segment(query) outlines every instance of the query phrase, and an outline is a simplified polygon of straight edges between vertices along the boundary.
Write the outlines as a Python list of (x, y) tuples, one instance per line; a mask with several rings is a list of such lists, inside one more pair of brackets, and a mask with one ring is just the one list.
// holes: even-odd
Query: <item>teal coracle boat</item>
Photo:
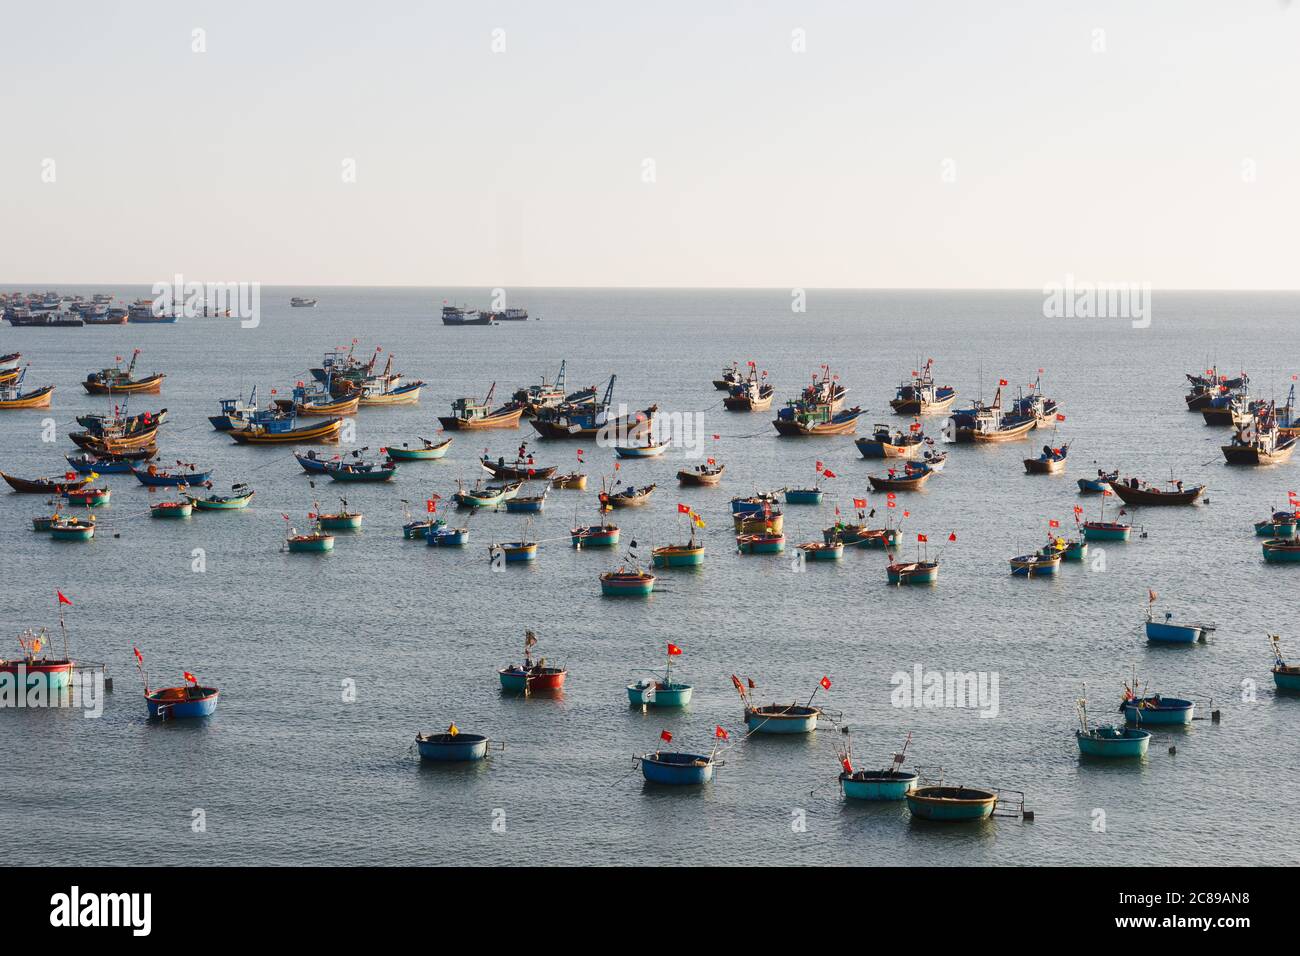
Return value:
[(1300, 562), (1300, 539), (1271, 539), (1263, 542), (1262, 549), (1264, 560), (1269, 563), (1291, 563)]
[(469, 528), (451, 528), (441, 519), (437, 519), (431, 526), (425, 534), (426, 544), (431, 547), (443, 547), (462, 546), (468, 543)]
[(702, 785), (712, 780), (717, 763), (712, 755), (689, 753), (656, 751), (637, 758), (641, 765), (644, 777), (648, 782), (669, 785)]
[(1126, 723), (1139, 726), (1146, 725), (1186, 725), (1192, 722), (1194, 715), (1194, 703), (1190, 700), (1168, 697), (1157, 694), (1138, 697), (1133, 695), (1126, 685), (1125, 698), (1121, 704)]
[(782, 553), (785, 548), (785, 534), (756, 534), (742, 534), (736, 536), (738, 551), (743, 554), (773, 554)]
[(454, 726), (448, 732), (437, 734), (417, 734), (416, 741), (420, 757), (424, 760), (438, 762), (466, 762), (482, 760), (486, 757), (489, 740), (485, 735), (459, 732)]
[(705, 551), (704, 546), (696, 537), (696, 529), (703, 526), (703, 520), (685, 505), (679, 505), (678, 513), (685, 516), (690, 527), (690, 535), (688, 541), (682, 544), (674, 544), (657, 547), (652, 550), (652, 564), (658, 568), (670, 568), (697, 567), (703, 564)]
[(453, 440), (449, 437), (439, 442), (434, 442), (421, 438), (418, 446), (413, 447), (406, 443), (399, 446), (388, 446), (386, 450), (388, 457), (396, 462), (403, 462), (433, 460), (441, 459), (446, 455)]
[(356, 530), (362, 528), (363, 514), (359, 512), (353, 513), (347, 510), (348, 504), (345, 499), (340, 499), (342, 510), (337, 513), (319, 513), (315, 515), (318, 528), (329, 531), (350, 530)]
[(666, 674), (663, 680), (642, 679), (626, 686), (630, 704), (634, 705), (664, 707), (681, 707), (688, 704), (692, 695), (692, 685), (673, 681), (671, 674), (672, 658), (683, 654), (682, 648), (671, 642), (667, 642)]
[(617, 526), (601, 524), (602, 525), (571, 529), (571, 542), (574, 548), (603, 547), (609, 547), (616, 546), (619, 542), (620, 531)]
[(1283, 520), (1273, 519), (1255, 523), (1254, 527), (1256, 535), (1276, 539), (1282, 539), (1294, 537), (1296, 533), (1296, 521), (1294, 517)]
[(54, 540), (83, 542), (91, 540), (94, 536), (96, 525), (92, 522), (86, 522), (76, 518), (68, 518), (64, 517), (52, 523), (49, 530), (50, 535)]
[(538, 553), (538, 542), (516, 541), (515, 542), (495, 543), (489, 546), (489, 554), (492, 561), (503, 560), (508, 563), (530, 562), (536, 560)]
[(1280, 651), (1280, 637), (1276, 635), (1268, 635), (1274, 655), (1274, 664), (1272, 671), (1276, 687), (1280, 691), (1300, 693), (1300, 665), (1288, 664), (1284, 661)]
[(797, 546), (799, 552), (806, 561), (837, 561), (842, 559), (844, 551), (844, 543), (836, 541), (831, 543), (821, 542), (810, 542), (801, 544)]
[(783, 490), (785, 504), (814, 505), (821, 505), (825, 494), (818, 487), (806, 489), (795, 489), (787, 488)]
[(648, 572), (621, 568), (615, 571), (606, 572), (600, 575), (601, 590), (603, 595), (614, 597), (625, 596), (649, 596), (653, 591), (656, 577)]
[(186, 496), (195, 509), (203, 511), (218, 511), (241, 510), (247, 507), (254, 496), (254, 491), (243, 484), (237, 484), (232, 487), (232, 493), (227, 495), (215, 494), (200, 498), (190, 495)]
[(997, 792), (981, 788), (965, 787), (932, 786), (915, 789), (906, 795), (909, 810), (913, 817), (940, 822), (956, 822), (984, 820), (992, 816), (997, 803)]
[(1151, 737), (1151, 732), (1139, 728), (1110, 726), (1090, 727), (1087, 711), (1087, 701), (1085, 696), (1079, 698), (1075, 703), (1081, 727), (1074, 732), (1081, 755), (1113, 759), (1142, 757), (1147, 754)]
[(911, 738), (909, 733), (900, 752), (893, 754), (889, 767), (877, 770), (854, 770), (851, 744), (846, 727), (844, 748), (838, 754), (842, 768), (838, 779), (845, 798), (873, 801), (895, 801), (903, 799), (916, 788), (919, 778), (919, 773), (901, 770)]

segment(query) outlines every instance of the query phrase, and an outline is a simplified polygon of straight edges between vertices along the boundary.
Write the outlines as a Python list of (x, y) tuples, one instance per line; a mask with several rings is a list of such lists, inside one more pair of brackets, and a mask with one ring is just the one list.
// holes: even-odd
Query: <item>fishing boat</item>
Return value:
[(1137, 728), (1110, 726), (1088, 728), (1085, 718), (1084, 726), (1075, 732), (1080, 753), (1086, 756), (1108, 758), (1140, 758), (1147, 754), (1150, 740), (1152, 736), (1151, 732)]
[(1110, 487), (1127, 505), (1165, 506), (1194, 504), (1204, 493), (1205, 485), (1199, 485), (1185, 489), (1181, 480), (1170, 480), (1165, 483), (1173, 487), (1169, 490), (1165, 490), (1132, 476), (1128, 480), (1110, 482)]
[[(1105, 520), (1105, 510), (1106, 498), (1111, 497), (1115, 493), (1108, 487), (1101, 492), (1101, 504), (1098, 521), (1084, 521), (1079, 525), (1085, 541), (1130, 541), (1133, 526), (1118, 521), (1110, 522)], [(1076, 523), (1082, 509), (1075, 507)]]
[(551, 487), (572, 490), (585, 490), (587, 482), (587, 475), (580, 473), (566, 473), (566, 474), (554, 476), (551, 480)]
[(67, 490), (84, 486), (93, 481), (93, 474), (79, 475), (74, 472), (67, 472), (61, 477), (29, 479), (20, 478), (0, 471), (0, 475), (15, 492), (29, 494), (61, 495)]
[(811, 488), (786, 488), (782, 491), (785, 504), (814, 505), (821, 505), (825, 493), (819, 487), (815, 486)]
[(457, 398), (452, 404), (453, 415), (449, 416), (439, 416), (439, 421), (445, 430), (472, 430), (509, 428), (517, 429), (524, 410), (523, 406), (511, 404), (493, 408), (491, 402), (495, 387), (494, 381), (482, 403), (470, 397)]
[(19, 634), (17, 639), (21, 649), (20, 656), (13, 658), (0, 657), (0, 685), (10, 694), (28, 692), (35, 690), (49, 694), (62, 692), (70, 685), (75, 662), (68, 657), (66, 646), (66, 628), (64, 632), (64, 652), (62, 656), (51, 656), (49, 649), (51, 640), (43, 629), (39, 632), (28, 629)]
[(49, 385), (25, 391), (21, 389), (22, 374), (13, 386), (0, 387), (0, 410), (44, 409), (50, 407), (55, 386)]
[(887, 425), (878, 423), (874, 426), (870, 437), (862, 437), (855, 440), (855, 445), (864, 459), (892, 458), (901, 459), (916, 459), (925, 447), (925, 436), (916, 422), (908, 433), (898, 429), (892, 429)]
[(1265, 561), (1271, 563), (1289, 563), (1300, 562), (1300, 539), (1292, 538), (1272, 539), (1264, 541), (1262, 545), (1262, 552)]
[(423, 438), (419, 439), (420, 445), (413, 447), (404, 441), (401, 446), (388, 445), (387, 450), (388, 457), (396, 462), (436, 460), (443, 458), (447, 453), (454, 438), (449, 437), (437, 442)]
[(245, 401), (241, 397), (229, 398), (219, 400), (220, 414), (207, 418), (216, 431), (229, 431), (249, 424), (260, 410), (255, 401), (256, 385), (250, 392), (249, 400)]
[(336, 443), (343, 425), (343, 418), (331, 418), (305, 425), (297, 425), (295, 416), (282, 416), (277, 413), (259, 412), (248, 423), (226, 432), (236, 443), (255, 445), (305, 443)]
[(730, 386), (728, 396), (723, 399), (723, 405), (728, 411), (747, 412), (756, 412), (769, 410), (774, 396), (774, 387), (767, 379), (767, 372), (758, 373), (753, 362), (749, 362), (749, 377)]
[(193, 511), (193, 503), (189, 500), (173, 501), (169, 500), (150, 504), (151, 518), (172, 519), (189, 518)]
[(316, 298), (300, 297), (292, 297), (290, 301), (291, 307), (296, 308), (314, 308), (317, 304), (318, 300)]
[(1087, 494), (1100, 494), (1109, 490), (1111, 482), (1118, 480), (1119, 476), (1118, 470), (1107, 472), (1098, 469), (1097, 478), (1080, 478), (1077, 482), (1080, 493)]
[(983, 788), (958, 786), (923, 786), (906, 793), (909, 812), (916, 818), (939, 822), (957, 822), (985, 820), (992, 816), (998, 801), (997, 791)]
[(775, 554), (784, 552), (786, 539), (783, 533), (776, 532), (739, 533), (736, 538), (738, 552), (742, 554)]
[(939, 562), (928, 558), (928, 535), (917, 534), (917, 559), (911, 562), (893, 560), (892, 553), (886, 569), (888, 582), (895, 585), (916, 584), (931, 584), (937, 581), (939, 569)]
[(121, 368), (121, 358), (115, 366), (89, 374), (82, 384), (89, 394), (101, 395), (115, 393), (140, 393), (159, 394), (165, 374), (157, 373), (137, 379), (133, 377), (140, 350), (135, 348), (126, 369)]
[(1270, 402), (1267, 406), (1236, 430), (1229, 444), (1221, 446), (1221, 450), (1228, 464), (1257, 466), (1279, 464), (1289, 460), (1296, 449), (1297, 437), (1280, 433), (1274, 402)]
[(780, 435), (814, 437), (852, 434), (856, 431), (858, 419), (863, 412), (859, 406), (831, 413), (826, 405), (803, 407), (791, 402), (779, 412), (773, 424)]
[[(422, 380), (407, 382), (397, 382), (389, 379), (386, 373), (376, 382), (367, 382), (358, 396), (359, 404), (364, 407), (373, 407), (418, 404), (421, 391), (425, 384)], [(515, 426), (478, 424), (472, 427), (518, 427), (518, 419), (516, 415)], [(391, 365), (391, 354), (388, 361)]]
[(108, 458), (88, 454), (76, 455), (69, 454), (64, 456), (74, 471), (81, 475), (100, 474), (130, 474), (133, 468), (132, 461), (124, 459)]
[(363, 512), (348, 512), (346, 499), (340, 498), (341, 510), (335, 513), (323, 513), (318, 511), (314, 514), (318, 529), (329, 531), (356, 530), (362, 528), (363, 518)]
[(468, 544), (469, 531), (468, 527), (453, 528), (449, 526), (441, 519), (436, 519), (425, 534), (426, 544), (431, 547), (449, 547), (462, 546)]
[(612, 398), (616, 379), (616, 375), (611, 375), (600, 401), (586, 401), (578, 403), (567, 403), (551, 408), (541, 409), (531, 423), (534, 428), (544, 439), (603, 439), (622, 442), (632, 441), (651, 431), (657, 406), (652, 405), (638, 412), (629, 413), (616, 417), (609, 417), (613, 406)]
[(902, 475), (897, 474), (892, 468), (884, 475), (869, 474), (868, 479), (874, 489), (878, 491), (893, 492), (918, 490), (935, 474), (934, 470), (924, 465), (908, 462)]
[(144, 468), (133, 468), (132, 472), (140, 483), (148, 487), (200, 486), (210, 479), (212, 470), (199, 470), (196, 464), (177, 461), (177, 470), (171, 471), (159, 468), (157, 464), (151, 463)]
[(593, 386), (570, 393), (566, 391), (566, 372), (567, 362), (562, 360), (557, 374), (554, 380), (549, 383), (544, 375), (540, 384), (518, 389), (512, 396), (513, 403), (523, 406), (525, 416), (533, 417), (546, 408), (553, 408), (566, 404), (581, 404), (594, 402), (598, 390)]
[[(417, 734), (415, 741), (420, 759), (435, 762), (472, 762), (485, 759), (490, 739), (485, 735), (461, 732), (453, 723), (448, 732), (433, 734)], [(487, 324), (470, 322), (462, 323), (448, 323), (444, 315), (444, 324)]]
[(898, 386), (895, 399), (890, 401), (890, 405), (896, 414), (913, 416), (939, 414), (947, 411), (955, 399), (958, 390), (950, 386), (936, 386), (932, 373), (933, 359), (928, 359), (921, 371), (913, 371), (911, 378)]
[(1057, 474), (1065, 470), (1069, 447), (1068, 443), (1055, 448), (1050, 445), (1044, 445), (1042, 451), (1037, 458), (1024, 458), (1023, 462), (1026, 472), (1030, 474)]
[(901, 769), (911, 737), (909, 733), (901, 751), (893, 754), (889, 766), (878, 770), (854, 770), (850, 738), (846, 730), (844, 737), (844, 746), (838, 752), (841, 769), (838, 779), (845, 798), (873, 801), (894, 801), (903, 799), (916, 788), (920, 774)]
[(1062, 561), (1079, 562), (1085, 560), (1088, 552), (1088, 542), (1082, 538), (1074, 538), (1068, 539), (1058, 536), (1053, 538), (1049, 534), (1049, 546), (1055, 550), (1061, 557)]
[(1029, 578), (1051, 576), (1055, 575), (1059, 569), (1061, 562), (1060, 553), (1039, 551), (1031, 554), (1018, 556), (1009, 560), (1012, 575)]
[(1039, 424), (1034, 414), (1004, 413), (1002, 406), (1002, 390), (1000, 386), (991, 405), (978, 404), (972, 409), (954, 414), (950, 420), (950, 431), (955, 441), (980, 444), (999, 443), (1024, 439)]
[(158, 422), (154, 424), (128, 431), (118, 428), (109, 428), (99, 431), (88, 429), (84, 431), (69, 433), (69, 438), (79, 447), (94, 454), (121, 456), (128, 452), (155, 448), (158, 429)]
[(1156, 620), (1153, 609), (1156, 599), (1156, 591), (1150, 591), (1145, 622), (1145, 632), (1148, 641), (1154, 643), (1190, 644), (1204, 641), (1217, 629), (1215, 624), (1197, 623), (1176, 624), (1172, 622), (1173, 612), (1166, 612), (1163, 620)]
[(63, 492), (63, 496), (69, 505), (91, 508), (99, 507), (109, 504), (112, 493), (108, 487), (102, 487), (98, 488), (88, 485), (76, 488), (69, 488)]
[(22, 352), (17, 352), (0, 355), (0, 374), (3, 374), (16, 371), (21, 366)]
[(670, 641), (667, 645), (666, 672), (664, 680), (644, 679), (628, 684), (627, 689), (630, 704), (635, 706), (680, 707), (686, 706), (690, 702), (693, 690), (692, 685), (678, 681), (673, 681), (671, 674), (672, 657), (683, 655), (683, 649)]
[(75, 517), (63, 516), (52, 522), (49, 528), (49, 533), (54, 540), (71, 541), (90, 541), (95, 535), (95, 522), (93, 517), (84, 519)]
[(324, 471), (332, 481), (347, 483), (375, 483), (391, 481), (397, 470), (396, 463), (387, 457), (381, 461), (345, 460), (327, 463)]
[(653, 592), (656, 576), (647, 570), (642, 569), (636, 555), (636, 542), (632, 541), (624, 563), (615, 569), (600, 574), (601, 593), (606, 596), (647, 596)]
[(291, 534), (286, 538), (287, 550), (292, 553), (316, 553), (333, 551), (335, 539), (333, 535), (317, 532), (304, 534)]
[(488, 548), (490, 558), (494, 563), (499, 560), (509, 563), (533, 562), (538, 557), (538, 542), (522, 541), (512, 541), (514, 542), (494, 543), (490, 544)]
[(457, 506), (464, 508), (473, 508), (494, 507), (503, 501), (506, 493), (505, 489), (501, 487), (488, 487), (479, 479), (471, 489), (466, 489), (463, 482), (458, 482), (458, 489), (452, 496)]
[(1295, 510), (1279, 510), (1272, 513), (1270, 518), (1264, 521), (1254, 523), (1255, 535), (1273, 538), (1289, 538), (1295, 536), (1298, 522), (1300, 518)]
[[(743, 683), (733, 674), (732, 681), (741, 699), (743, 710), (743, 718), (750, 734), (793, 734), (810, 733), (816, 730), (818, 718), (822, 716), (824, 710), (812, 705), (812, 696), (807, 704), (801, 705), (797, 703), (757, 705), (752, 701), (749, 689), (753, 687), (752, 680)], [(829, 681), (824, 677), (821, 686), (829, 686)]]
[(733, 361), (730, 365), (723, 367), (720, 377), (712, 381), (715, 389), (722, 391), (728, 391), (735, 385), (743, 381), (743, 375), (738, 362)]
[(705, 527), (703, 519), (686, 505), (678, 505), (678, 513), (686, 518), (689, 528), (689, 538), (685, 543), (660, 546), (652, 550), (652, 564), (658, 568), (697, 567), (703, 565), (705, 548), (703, 543), (698, 538), (696, 534), (697, 529)]
[(617, 456), (622, 459), (633, 459), (656, 458), (662, 456), (670, 445), (656, 443), (652, 435), (646, 435), (646, 445), (625, 445), (619, 444), (614, 446), (614, 450)]
[(61, 512), (61, 500), (57, 498), (51, 498), (47, 503), (53, 506), (53, 512), (47, 515), (34, 516), (32, 519), (32, 524), (34, 532), (49, 532), (53, 524), (65, 516)]
[(657, 484), (650, 484), (642, 487), (629, 486), (623, 490), (606, 494), (605, 498), (610, 505), (616, 508), (635, 507), (645, 505), (656, 488)]
[(818, 542), (814, 541), (797, 545), (797, 549), (805, 561), (837, 561), (843, 558), (844, 546), (841, 541), (826, 542)]
[(531, 453), (527, 452), (527, 442), (522, 442), (519, 447), (517, 457), (512, 461), (507, 461), (502, 455), (494, 462), (485, 454), (480, 459), (481, 467), (495, 478), (508, 481), (517, 480), (548, 480), (557, 472), (557, 466), (544, 466), (536, 464)]
[(634, 758), (640, 763), (645, 780), (652, 783), (670, 785), (701, 785), (712, 781), (715, 767), (721, 763), (711, 754), (658, 751)]
[(245, 484), (241, 483), (232, 484), (231, 494), (221, 494), (215, 493), (202, 498), (189, 495), (185, 496), (196, 509), (204, 511), (219, 511), (240, 510), (246, 508), (254, 496), (255, 492)]
[(197, 718), (209, 716), (215, 712), (219, 699), (219, 692), (216, 688), (200, 686), (196, 683), (178, 687), (164, 688), (152, 691), (145, 689), (145, 698), (149, 717), (163, 719)]
[(328, 381), (322, 388), (310, 389), (301, 381), (297, 381), (289, 399), (276, 399), (273, 403), (282, 413), (292, 413), (300, 417), (321, 417), (348, 416), (356, 414), (363, 403), (361, 393), (355, 391), (342, 397), (336, 397), (332, 392)]
[(725, 471), (725, 465), (717, 465), (712, 458), (706, 464), (698, 465), (688, 469), (680, 469), (677, 473), (677, 479), (682, 486), (715, 486), (719, 484)]
[[(823, 539), (828, 543), (839, 540), (847, 546), (892, 550), (898, 546), (902, 531), (896, 527), (871, 528), (861, 521), (855, 524), (845, 524), (839, 521), (829, 528), (823, 529)], [(860, 514), (860, 519), (864, 517)]]
[(537, 643), (536, 634), (531, 630), (525, 631), (523, 664), (512, 664), (497, 670), (502, 690), (507, 692), (529, 694), (541, 691), (557, 691), (562, 689), (567, 675), (565, 668), (547, 663), (545, 659), (533, 660), (531, 650)]
[(540, 494), (532, 495), (517, 495), (507, 498), (504, 502), (507, 513), (539, 513), (543, 511), (547, 495), (546, 489), (544, 487)]
[(1276, 687), (1279, 691), (1300, 692), (1300, 665), (1287, 664), (1281, 655), (1280, 646), (1280, 635), (1268, 635), (1274, 658), (1274, 663), (1271, 669)]
[(747, 496), (734, 497), (730, 503), (733, 516), (753, 516), (767, 514), (779, 511), (777, 494), (770, 492), (763, 492)]
[(1194, 703), (1189, 700), (1163, 696), (1159, 694), (1137, 695), (1125, 684), (1125, 692), (1120, 708), (1127, 723), (1137, 725), (1186, 725), (1192, 722), (1194, 715)]

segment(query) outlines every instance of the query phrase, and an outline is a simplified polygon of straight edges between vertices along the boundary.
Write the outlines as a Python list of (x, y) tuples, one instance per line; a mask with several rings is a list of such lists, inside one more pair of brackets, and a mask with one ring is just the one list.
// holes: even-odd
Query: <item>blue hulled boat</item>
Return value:
[(198, 470), (196, 465), (190, 463), (187, 470), (168, 471), (160, 469), (155, 464), (150, 464), (144, 470), (133, 466), (132, 471), (142, 485), (149, 487), (168, 487), (200, 485), (210, 480), (212, 470)]
[(845, 798), (875, 801), (887, 801), (902, 800), (917, 787), (919, 773), (901, 770), (911, 736), (909, 732), (901, 751), (892, 755), (892, 761), (888, 767), (878, 770), (854, 770), (852, 760), (852, 748), (846, 731), (844, 749), (838, 754), (842, 769), (838, 778)]
[(671, 642), (667, 643), (666, 674), (663, 680), (644, 679), (627, 685), (628, 701), (633, 705), (668, 707), (682, 707), (690, 702), (692, 694), (692, 685), (679, 682), (673, 682), (671, 676), (671, 664), (674, 656), (679, 656), (684, 652), (675, 644)]
[(1284, 661), (1280, 651), (1280, 637), (1276, 635), (1268, 635), (1274, 656), (1274, 665), (1272, 669), (1275, 685), (1279, 691), (1300, 692), (1300, 665), (1288, 664)]
[(1152, 597), (1149, 603), (1145, 627), (1146, 636), (1149, 642), (1160, 643), (1191, 644), (1206, 640), (1217, 628), (1212, 624), (1198, 623), (1172, 624), (1172, 613), (1166, 612), (1163, 622), (1154, 618), (1152, 608), (1155, 598), (1152, 591)]
[(1089, 725), (1086, 697), (1081, 697), (1075, 702), (1081, 727), (1074, 733), (1081, 755), (1106, 758), (1132, 758), (1146, 756), (1152, 734), (1139, 728), (1110, 726), (1094, 727)]
[(711, 782), (717, 762), (712, 755), (678, 752), (657, 751), (652, 753), (647, 753), (637, 758), (641, 765), (644, 777), (648, 782), (671, 785), (699, 785)]
[(1157, 694), (1138, 695), (1125, 684), (1125, 696), (1120, 706), (1127, 724), (1141, 725), (1183, 725), (1192, 723), (1194, 713), (1194, 703), (1190, 700), (1168, 697)]
[(434, 734), (418, 734), (415, 740), (421, 759), (436, 762), (468, 762), (484, 759), (488, 748), (489, 738), (484, 735), (460, 732), (453, 724), (446, 733)]
[(125, 474), (132, 473), (134, 469), (133, 461), (120, 459), (104, 458), (89, 454), (75, 455), (69, 454), (64, 456), (71, 467), (79, 474)]

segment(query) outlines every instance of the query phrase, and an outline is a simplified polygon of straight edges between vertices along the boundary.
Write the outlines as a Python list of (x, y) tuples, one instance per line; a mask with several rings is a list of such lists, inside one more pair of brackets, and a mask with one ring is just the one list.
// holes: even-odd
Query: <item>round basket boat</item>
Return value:
[(488, 739), (485, 735), (466, 733), (417, 734), (416, 741), (421, 759), (440, 762), (464, 762), (481, 760), (486, 756)]
[(673, 785), (695, 785), (707, 783), (712, 779), (716, 762), (710, 755), (674, 752), (657, 752), (644, 754), (639, 758), (645, 779), (653, 783)]
[(660, 707), (682, 707), (690, 702), (693, 689), (692, 685), (678, 682), (667, 683), (650, 679), (644, 679), (627, 685), (627, 690), (630, 703), (634, 705), (646, 705)]
[(1129, 727), (1099, 727), (1086, 733), (1082, 730), (1076, 731), (1076, 737), (1081, 755), (1106, 758), (1132, 758), (1146, 756), (1152, 734), (1148, 731)]
[(932, 821), (955, 822), (988, 819), (992, 814), (997, 802), (997, 794), (988, 790), (966, 787), (933, 786), (919, 788), (906, 794), (910, 813), (915, 817)]
[(872, 801), (883, 801), (902, 800), (917, 786), (918, 774), (914, 772), (886, 770), (862, 770), (851, 773), (841, 772), (839, 779), (843, 793), (848, 798)]
[(794, 704), (788, 705), (772, 704), (755, 707), (746, 707), (744, 714), (744, 720), (751, 733), (780, 734), (810, 733), (816, 730), (817, 721), (822, 712), (820, 708)]

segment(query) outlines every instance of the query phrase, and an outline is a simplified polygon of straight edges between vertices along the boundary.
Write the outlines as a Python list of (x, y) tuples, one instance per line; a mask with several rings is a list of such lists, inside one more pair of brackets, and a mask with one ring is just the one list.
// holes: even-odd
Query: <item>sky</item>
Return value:
[(1300, 287), (1300, 4), (1276, 0), (866, 0), (590, 2), (182, 2), (57, 1), (5, 5), (0, 81), (0, 282), (44, 285), (186, 279), (316, 285), (884, 288), (1039, 288), (1050, 282), (1146, 282), (1157, 288), (1290, 289)]

